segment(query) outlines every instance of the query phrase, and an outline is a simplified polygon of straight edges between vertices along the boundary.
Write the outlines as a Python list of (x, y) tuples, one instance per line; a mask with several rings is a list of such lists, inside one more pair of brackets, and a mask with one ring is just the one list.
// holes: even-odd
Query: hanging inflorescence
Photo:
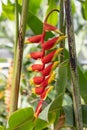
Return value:
[[(47, 96), (50, 91), (52, 90), (53, 86), (49, 85), (51, 84), (54, 79), (55, 81), (55, 74), (54, 69), (58, 66), (59, 62), (60, 61), (55, 61), (55, 60), (58, 55), (63, 49), (64, 48), (56, 48), (55, 50), (55, 46), (61, 41), (67, 37), (61, 33), (56, 27), (47, 23), (47, 18), (49, 15), (46, 17), (44, 24), (43, 22), (43, 30), (42, 34), (31, 37), (26, 40), (25, 43), (37, 43), (41, 45), (41, 51), (39, 52), (32, 52), (29, 54), (28, 55), (29, 58), (33, 58), (35, 60), (40, 59), (41, 63), (37, 64), (34, 64), (28, 68), (28, 70), (37, 71), (37, 73), (40, 72), (41, 74), (40, 76), (36, 76), (31, 80), (29, 81), (32, 83), (34, 83), (35, 87), (33, 91), (38, 95), (39, 95), (40, 99), (40, 101), (38, 103), (35, 113), (35, 117), (38, 117), (39, 113), (42, 111), (42, 107), (43, 103)], [(45, 41), (46, 32), (48, 31), (52, 31), (56, 33), (61, 36), (56, 36), (47, 41)], [(49, 52), (50, 49), (50, 54)], [(56, 11), (55, 9), (54, 11)]]

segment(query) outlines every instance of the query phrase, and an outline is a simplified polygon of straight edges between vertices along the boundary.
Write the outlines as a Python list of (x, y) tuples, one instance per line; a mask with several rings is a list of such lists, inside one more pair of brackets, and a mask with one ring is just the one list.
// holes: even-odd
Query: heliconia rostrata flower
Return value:
[[(28, 57), (26, 58), (31, 58), (35, 60), (40, 60), (40, 63), (36, 64), (34, 64), (28, 67), (28, 70), (31, 71), (36, 71), (41, 74), (40, 76), (36, 76), (31, 79), (30, 80), (30, 84), (36, 85), (35, 86), (32, 90), (32, 91), (40, 97), (40, 101), (39, 101), (37, 106), (36, 109), (35, 113), (35, 117), (38, 117), (41, 111), (42, 111), (43, 103), (47, 96), (50, 91), (52, 90), (53, 86), (50, 86), (50, 85), (55, 79), (55, 73), (54, 71), (57, 66), (58, 68), (59, 61), (55, 61), (55, 59), (56, 59), (58, 55), (63, 49), (64, 48), (59, 48), (55, 49), (56, 45), (60, 43), (60, 41), (64, 40), (66, 37), (66, 35), (62, 35), (64, 34), (58, 30), (55, 26), (49, 24), (45, 21), (43, 24), (43, 30), (42, 34), (40, 34), (35, 36), (29, 37), (31, 38), (26, 39), (25, 44), (28, 43), (26, 44), (34, 43), (32, 44), (36, 43), (40, 44), (41, 48), (41, 51), (37, 52), (32, 52), (26, 56)], [(52, 38), (47, 41), (45, 41), (46, 32), (48, 31), (53, 31), (61, 35), (59, 36), (57, 36)], [(48, 51), (49, 49), (49, 53)]]

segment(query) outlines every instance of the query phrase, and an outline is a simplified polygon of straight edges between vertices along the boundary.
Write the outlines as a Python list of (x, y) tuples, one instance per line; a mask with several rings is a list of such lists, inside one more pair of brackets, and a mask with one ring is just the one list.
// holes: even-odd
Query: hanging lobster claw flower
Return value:
[(31, 37), (27, 39), (26, 39), (24, 43), (26, 44), (33, 43), (40, 43), (42, 36), (42, 34), (38, 35), (36, 35)]
[(54, 26), (47, 23), (44, 23), (44, 30), (47, 31), (53, 31), (61, 35), (62, 35), (64, 34), (60, 31)]
[(58, 48), (58, 49), (51, 52), (47, 55), (45, 56), (41, 59), (43, 63), (44, 64), (48, 63), (54, 60), (57, 56), (63, 49), (64, 48)]
[(52, 63), (45, 68), (41, 71), (42, 75), (47, 76), (57, 67), (60, 62), (58, 61), (54, 61), (56, 62)]
[(27, 70), (30, 71), (42, 71), (44, 69), (44, 65), (42, 64), (35, 64), (33, 65), (28, 67)]
[(37, 59), (41, 58), (44, 54), (44, 52), (42, 51), (40, 52), (33, 52), (27, 55), (27, 58), (32, 58), (36, 60)]
[(38, 103), (34, 116), (37, 118), (42, 110), (43, 99), (42, 101), (41, 99)]
[(48, 93), (55, 87), (53, 86), (48, 87), (50, 88), (45, 89), (43, 93), (41, 94), (40, 98), (43, 100), (45, 100), (48, 95)]

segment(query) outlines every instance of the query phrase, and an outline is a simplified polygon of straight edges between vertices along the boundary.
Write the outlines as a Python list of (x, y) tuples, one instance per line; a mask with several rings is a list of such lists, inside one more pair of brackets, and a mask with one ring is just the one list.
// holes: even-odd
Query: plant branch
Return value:
[(14, 66), (15, 66), (15, 70), (13, 80), (13, 84), (11, 94), (12, 92), (11, 99), (10, 114), (16, 110), (17, 110), (18, 106), (18, 100), (19, 92), (20, 80), (21, 72), (22, 62), (23, 52), (24, 40), (26, 25), (27, 16), (28, 10), (29, 0), (23, 0), (22, 7), (22, 11), (20, 23), (20, 27), (18, 35), (17, 47), (17, 51), (16, 60)]
[(80, 94), (78, 80), (77, 64), (76, 58), (76, 54), (75, 41), (74, 30), (72, 18), (71, 13), (71, 3), (70, 1), (72, 0), (65, 0), (65, 4), (66, 20), (67, 27), (68, 39), (69, 52), (70, 56), (70, 65), (72, 80), (73, 85), (72, 89), (73, 93), (73, 102), (74, 108), (75, 118), (77, 130), (83, 130), (82, 117), (82, 110), (81, 105)]

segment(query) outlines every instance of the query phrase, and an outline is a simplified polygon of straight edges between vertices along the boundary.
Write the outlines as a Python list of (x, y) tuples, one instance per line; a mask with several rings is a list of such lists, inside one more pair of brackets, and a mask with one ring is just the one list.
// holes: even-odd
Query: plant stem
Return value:
[[(61, 32), (64, 33), (65, 33), (64, 26), (64, 0), (60, 0), (60, 8), (59, 19), (60, 17), (59, 22), (59, 27)], [(64, 60), (63, 54), (64, 56), (64, 51), (62, 51), (60, 57), (60, 62), (63, 62)], [(64, 40), (60, 42), (60, 48), (64, 48), (65, 46), (64, 42), (65, 44), (65, 40)]]
[(26, 25), (27, 16), (28, 10), (29, 0), (23, 0), (22, 7), (22, 11), (20, 23), (20, 27), (18, 35), (19, 36), (18, 39), (17, 44), (18, 42), (17, 47), (17, 51), (16, 60), (14, 64), (15, 68), (15, 70), (13, 80), (13, 84), (11, 94), (12, 92), (11, 99), (10, 114), (16, 110), (17, 110), (18, 106), (18, 100), (19, 92), (20, 80), (21, 72), (22, 62), (23, 52), (24, 40)]
[(82, 117), (82, 110), (81, 105), (80, 94), (78, 80), (77, 64), (76, 58), (76, 54), (75, 41), (74, 30), (72, 18), (71, 13), (71, 4), (70, 0), (65, 0), (65, 4), (66, 20), (67, 27), (68, 39), (69, 52), (70, 56), (70, 66), (72, 79), (73, 87), (72, 86), (73, 94), (73, 102), (74, 108), (75, 118), (77, 130), (83, 130)]
[(44, 21), (44, 23), (46, 23), (48, 19), (48, 18), (54, 11), (59, 12), (59, 10), (58, 9), (54, 9), (50, 11), (47, 15)]
[[(15, 36), (15, 40), (14, 51), (14, 63), (16, 59), (17, 49), (18, 36), (19, 24), (18, 11), (18, 0), (15, 0), (15, 15), (16, 27), (16, 31), (14, 32), (16, 32)], [(14, 67), (15, 67), (15, 66), (14, 65)]]

